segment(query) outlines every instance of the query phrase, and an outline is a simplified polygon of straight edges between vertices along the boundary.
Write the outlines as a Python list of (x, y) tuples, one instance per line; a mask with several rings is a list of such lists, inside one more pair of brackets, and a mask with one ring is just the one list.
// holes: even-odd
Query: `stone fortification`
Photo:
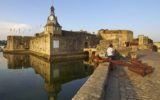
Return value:
[(51, 38), (50, 34), (45, 34), (41, 35), (38, 35), (32, 39), (30, 40), (29, 49), (32, 53), (40, 53), (44, 55), (50, 55), (51, 49)]
[(72, 99), (73, 100), (103, 100), (105, 95), (105, 89), (104, 89), (106, 85), (107, 81), (108, 74), (109, 70), (109, 63), (101, 63), (96, 69), (92, 75), (91, 75), (87, 81), (80, 89), (77, 93)]
[(15, 50), (13, 51), (20, 50), (28, 50), (29, 48), (29, 44), (30, 40), (34, 37), (26, 36), (22, 37), (24, 36), (8, 36), (7, 39), (7, 45), (5, 49), (6, 50), (13, 50), (11, 51)]
[[(63, 29), (62, 34), (61, 36), (56, 36), (58, 35), (53, 36), (52, 47), (53, 48), (51, 54), (52, 52), (52, 55), (62, 54), (73, 53), (78, 52), (82, 52), (83, 50), (83, 48), (93, 48), (93, 47), (95, 48), (99, 41), (99, 39), (94, 35), (88, 33), (84, 31), (76, 31), (78, 32), (74, 31), (76, 32), (72, 31), (64, 31)], [(59, 47), (55, 48), (54, 45), (57, 40), (59, 43)]]
[(133, 39), (133, 32), (129, 30), (111, 30), (105, 29), (107, 30), (102, 29), (101, 30), (100, 29), (98, 33), (102, 38), (103, 40), (112, 41), (116, 41), (118, 45), (118, 46), (125, 47), (127, 42), (131, 42)]
[(158, 52), (160, 52), (160, 42), (154, 42), (154, 46), (155, 45)]
[(153, 45), (153, 40), (151, 40), (148, 36), (140, 35), (138, 37), (139, 42), (138, 40), (139, 48), (140, 49), (142, 50), (143, 49), (152, 49)]
[(89, 33), (85, 31), (68, 31), (62, 30), (62, 28), (58, 22), (57, 18), (55, 15), (54, 11), (54, 7), (52, 5), (49, 17), (47, 18), (47, 22), (44, 28), (44, 31), (39, 33), (36, 33), (34, 37), (30, 37), (14, 36), (8, 36), (7, 41), (7, 46), (4, 50), (4, 52), (15, 52), (20, 50), (23, 51), (30, 51), (30, 52), (43, 57), (50, 59), (51, 56), (59, 55), (63, 55), (75, 53), (79, 53), (78, 54), (83, 52), (83, 48), (97, 47), (95, 46), (99, 43), (99, 38), (94, 35)]

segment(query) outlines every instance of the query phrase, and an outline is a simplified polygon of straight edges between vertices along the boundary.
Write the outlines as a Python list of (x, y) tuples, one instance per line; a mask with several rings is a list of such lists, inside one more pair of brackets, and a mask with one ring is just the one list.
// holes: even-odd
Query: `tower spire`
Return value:
[(53, 4), (53, 0), (51, 0), (51, 6), (50, 11), (51, 9), (51, 15), (54, 15), (54, 9), (55, 11)]
[(54, 15), (54, 10), (55, 10), (53, 6), (51, 6), (50, 10), (51, 8), (51, 15)]
[[(50, 14), (47, 20), (47, 24), (45, 26), (45, 34), (48, 34), (49, 33), (61, 35), (62, 32), (61, 28), (62, 28), (58, 22), (57, 19), (57, 17), (56, 17), (54, 12), (55, 10), (53, 5), (51, 5), (50, 12)], [(52, 1), (54, 0), (50, 0)], [(52, 2), (52, 4), (53, 4), (53, 3)]]

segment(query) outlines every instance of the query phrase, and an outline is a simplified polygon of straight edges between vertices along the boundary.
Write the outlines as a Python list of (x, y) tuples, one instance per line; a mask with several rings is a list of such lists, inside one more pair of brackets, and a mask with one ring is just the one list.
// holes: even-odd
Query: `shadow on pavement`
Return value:
[[(126, 71), (127, 70), (129, 69), (126, 67), (125, 67), (118, 65), (112, 65), (114, 66), (113, 70), (110, 70), (109, 72), (108, 79), (106, 84), (105, 93), (105, 99), (103, 100), (139, 100), (139, 98), (135, 90), (135, 88)], [(123, 59), (125, 58), (121, 58), (123, 57), (119, 54), (117, 58), (118, 59)]]

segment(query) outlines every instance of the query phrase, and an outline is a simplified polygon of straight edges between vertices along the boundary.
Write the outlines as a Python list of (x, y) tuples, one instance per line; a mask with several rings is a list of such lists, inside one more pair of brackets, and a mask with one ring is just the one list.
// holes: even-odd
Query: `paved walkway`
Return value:
[(144, 77), (140, 76), (135, 73), (128, 70), (127, 67), (123, 68), (125, 67), (116, 66), (116, 68), (115, 70), (110, 72), (109, 75), (108, 81), (107, 82), (108, 85), (105, 90), (106, 90), (105, 100), (160, 100), (160, 54), (152, 52), (143, 51), (138, 53), (139, 57), (142, 61), (143, 62), (148, 64), (155, 68), (154, 72), (151, 74)]

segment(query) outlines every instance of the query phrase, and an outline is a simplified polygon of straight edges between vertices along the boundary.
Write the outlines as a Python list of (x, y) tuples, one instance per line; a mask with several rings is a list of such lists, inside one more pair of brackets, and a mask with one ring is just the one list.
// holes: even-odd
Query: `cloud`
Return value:
[(0, 40), (5, 40), (6, 39), (8, 35), (28, 35), (26, 34), (22, 34), (28, 32), (32, 29), (31, 25), (19, 23), (11, 22), (0, 22)]

